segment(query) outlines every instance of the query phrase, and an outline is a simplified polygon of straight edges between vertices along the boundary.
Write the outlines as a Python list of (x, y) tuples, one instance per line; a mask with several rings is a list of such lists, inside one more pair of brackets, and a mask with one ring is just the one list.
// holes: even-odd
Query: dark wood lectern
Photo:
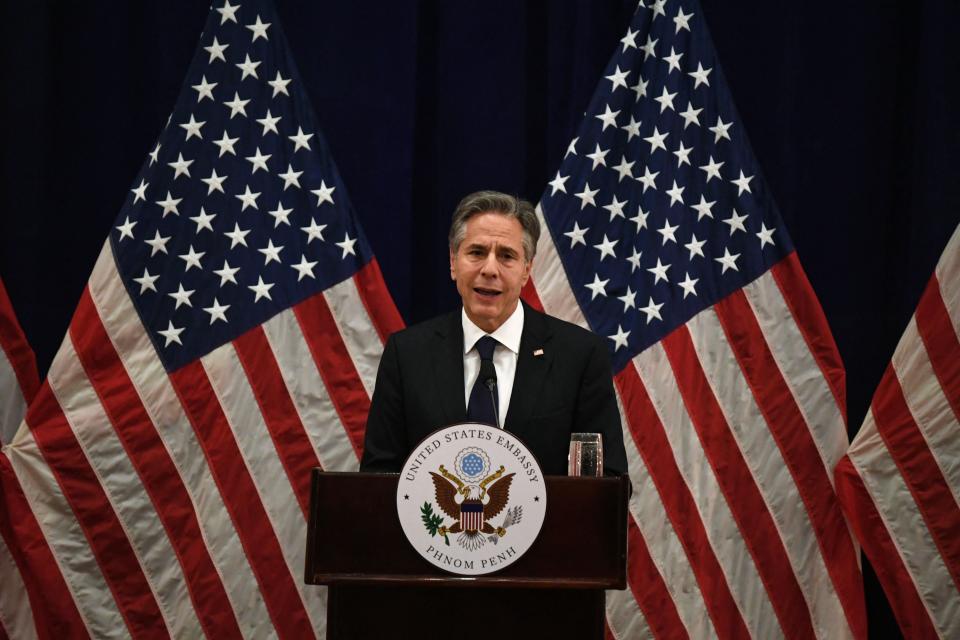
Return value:
[(626, 588), (626, 531), (629, 478), (596, 478), (546, 477), (547, 502), (546, 517), (538, 539), (523, 557), (499, 572), (477, 578), (445, 573), (421, 558), (405, 538), (396, 513), (397, 474), (324, 473), (318, 469), (313, 472), (305, 574), (306, 584), (328, 585), (327, 639), (403, 638), (436, 639), (443, 637), (462, 639), (556, 638), (587, 639), (604, 637), (604, 590)]

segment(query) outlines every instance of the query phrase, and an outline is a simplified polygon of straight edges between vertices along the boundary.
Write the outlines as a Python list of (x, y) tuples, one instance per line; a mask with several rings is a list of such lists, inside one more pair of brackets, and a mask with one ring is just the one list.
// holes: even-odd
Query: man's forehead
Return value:
[(467, 220), (465, 237), (467, 241), (498, 239), (498, 240), (509, 239), (522, 242), (523, 229), (519, 221), (515, 217), (494, 212), (478, 213)]
[(496, 245), (499, 250), (507, 250), (517, 252), (523, 251), (521, 239), (508, 236), (504, 236), (481, 234), (468, 234), (461, 244), (461, 249), (481, 248), (486, 250)]
[(487, 245), (495, 243), (502, 245), (514, 245), (521, 246), (521, 238), (515, 238), (511, 236), (494, 234), (476, 233), (474, 234), (467, 234), (462, 244), (469, 245)]

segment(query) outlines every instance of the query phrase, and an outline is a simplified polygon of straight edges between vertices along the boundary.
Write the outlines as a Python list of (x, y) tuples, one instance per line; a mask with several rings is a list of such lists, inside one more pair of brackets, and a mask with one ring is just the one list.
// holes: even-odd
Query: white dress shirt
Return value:
[(497, 390), (499, 402), (498, 412), (499, 422), (502, 426), (507, 413), (514, 383), (520, 343), (524, 321), (523, 305), (518, 302), (516, 309), (504, 323), (492, 333), (488, 334), (474, 324), (463, 309), (461, 314), (464, 339), (463, 363), (465, 406), (469, 406), (470, 395), (479, 373), (480, 357), (474, 346), (481, 337), (489, 335), (498, 341), (494, 351), (493, 362), (497, 376)]

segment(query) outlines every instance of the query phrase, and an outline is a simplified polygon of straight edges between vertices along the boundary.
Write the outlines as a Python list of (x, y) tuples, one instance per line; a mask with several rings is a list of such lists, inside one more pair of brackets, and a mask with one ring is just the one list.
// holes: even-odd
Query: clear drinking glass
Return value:
[(568, 458), (568, 476), (603, 476), (603, 451), (601, 435), (597, 433), (572, 433)]

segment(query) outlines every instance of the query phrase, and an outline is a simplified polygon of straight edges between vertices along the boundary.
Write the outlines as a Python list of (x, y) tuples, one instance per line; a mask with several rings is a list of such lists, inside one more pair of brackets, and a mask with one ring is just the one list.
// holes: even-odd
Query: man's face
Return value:
[(489, 212), (474, 215), (467, 221), (465, 236), (456, 251), (450, 251), (450, 264), (451, 278), (455, 280), (467, 315), (473, 323), (488, 333), (493, 332), (513, 313), (517, 306), (521, 290), (528, 278), (532, 262), (526, 261), (522, 243), (523, 231), (518, 219), (498, 213)]

